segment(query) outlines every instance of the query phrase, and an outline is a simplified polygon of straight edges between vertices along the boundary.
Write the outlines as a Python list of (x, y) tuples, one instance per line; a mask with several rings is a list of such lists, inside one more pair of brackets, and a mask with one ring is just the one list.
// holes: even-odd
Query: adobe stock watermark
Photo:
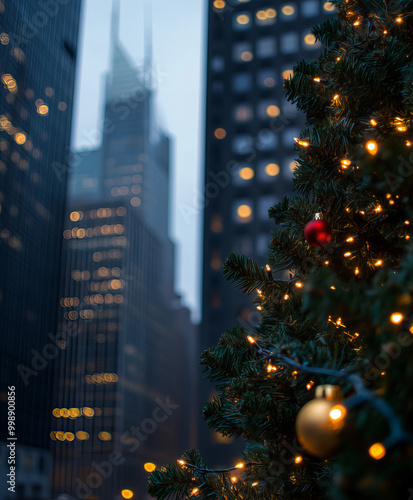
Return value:
[[(155, 400), (156, 406), (153, 411), (151, 418), (145, 418), (139, 425), (133, 426), (127, 431), (120, 436), (120, 442), (123, 446), (125, 451), (129, 453), (135, 453), (139, 448), (141, 443), (145, 442), (150, 435), (154, 434), (162, 423), (166, 422), (171, 415), (180, 407), (180, 405), (171, 403), (170, 398), (166, 397), (164, 402), (158, 398)], [(107, 479), (111, 477), (118, 467), (122, 466), (126, 460), (125, 454), (120, 450), (115, 450), (110, 453), (107, 459), (99, 463), (92, 461), (91, 466), (94, 470), (83, 480), (79, 478), (75, 479), (76, 489), (76, 495), (79, 500), (88, 499), (93, 493), (93, 491), (101, 487)]]
[(81, 164), (85, 157), (89, 156), (92, 152), (102, 140), (102, 137), (109, 135), (115, 132), (117, 123), (126, 120), (130, 115), (144, 100), (148, 98), (151, 92), (159, 87), (162, 81), (169, 77), (169, 73), (162, 71), (159, 65), (143, 71), (140, 73), (141, 82), (133, 87), (128, 91), (110, 102), (109, 111), (112, 117), (105, 118), (99, 123), (97, 127), (89, 130), (83, 130), (82, 132), (80, 149), (85, 150), (80, 153), (66, 149), (66, 162), (62, 163), (54, 160), (51, 165), (60, 183), (66, 179), (66, 175), (72, 171)]
[[(33, 13), (30, 19), (22, 17), (20, 24), (20, 34), (12, 33), (8, 33), (9, 39), (9, 43), (13, 49), (26, 44), (38, 35), (39, 31), (48, 25), (49, 22), (58, 14), (60, 7), (64, 6), (70, 3), (70, 0), (40, 0), (36, 5), (40, 8), (35, 12)], [(0, 31), (6, 31), (1, 26)]]
[(47, 336), (50, 341), (44, 345), (40, 351), (36, 349), (31, 350), (32, 357), (29, 366), (21, 364), (17, 365), (17, 370), (26, 388), (29, 384), (31, 377), (36, 377), (45, 369), (46, 369), (50, 362), (58, 357), (61, 351), (67, 348), (68, 342), (70, 338), (75, 338), (79, 333), (78, 327), (74, 324), (73, 326), (65, 331), (60, 332), (54, 335), (50, 332)]
[(195, 188), (192, 190), (194, 194), (191, 205), (183, 203), (179, 204), (179, 210), (186, 223), (191, 219), (191, 217), (196, 216), (208, 206), (211, 200), (215, 199), (231, 184), (231, 180), (233, 176), (237, 175), (241, 166), (250, 164), (256, 160), (259, 152), (267, 151), (266, 142), (269, 138), (285, 130), (291, 122), (287, 115), (281, 115), (270, 120), (269, 127), (261, 129), (257, 135), (245, 143), (240, 154), (244, 156), (241, 160), (232, 160), (228, 162), (224, 168), (217, 172), (209, 171), (207, 175), (209, 179), (205, 183), (202, 190)]

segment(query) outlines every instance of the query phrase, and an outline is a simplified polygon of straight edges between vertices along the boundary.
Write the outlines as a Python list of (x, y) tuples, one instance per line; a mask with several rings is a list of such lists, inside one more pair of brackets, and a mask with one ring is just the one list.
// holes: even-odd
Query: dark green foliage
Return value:
[[(300, 408), (313, 397), (316, 384), (340, 383), (346, 399), (354, 395), (351, 383), (328, 376), (314, 376), (303, 371), (305, 366), (354, 371), (362, 377), (366, 387), (392, 407), (405, 430), (413, 434), (413, 251), (410, 243), (413, 239), (413, 125), (413, 0), (332, 0), (338, 9), (337, 18), (315, 27), (313, 33), (326, 47), (316, 63), (299, 62), (285, 85), (287, 98), (307, 115), (307, 128), (300, 137), (310, 142), (308, 147), (297, 146), (299, 157), (294, 179), (296, 197), (284, 200), (268, 210), (274, 224), (267, 267), (263, 268), (245, 256), (230, 255), (224, 266), (224, 276), (248, 294), (254, 294), (254, 303), (262, 310), (260, 325), (253, 331), (246, 331), (239, 325), (224, 333), (219, 343), (202, 354), (201, 362), (207, 377), (216, 387), (216, 397), (205, 406), (205, 417), (210, 427), (227, 436), (241, 436), (246, 442), (242, 477), (234, 484), (230, 479), (233, 472), (209, 472), (195, 451), (185, 455), (186, 465), (171, 464), (152, 473), (148, 489), (155, 498), (246, 499), (292, 500), (299, 499), (413, 499), (413, 446), (411, 440), (388, 441), (391, 430), (388, 419), (370, 405), (361, 404), (351, 409), (346, 418), (342, 450), (326, 460), (312, 457), (296, 443), (295, 420)], [(303, 229), (316, 212), (323, 212), (333, 229), (333, 240), (325, 248), (313, 248), (304, 240)], [(375, 460), (369, 456), (369, 447), (376, 442), (390, 443), (384, 458)], [(302, 364), (302, 370), (293, 370), (278, 355)], [(377, 155), (369, 154), (365, 143), (372, 140), (378, 144)], [(404, 319), (396, 325), (390, 318), (397, 311)], [(298, 465), (294, 460), (299, 454), (303, 459)], [(270, 363), (276, 370), (267, 370)]]

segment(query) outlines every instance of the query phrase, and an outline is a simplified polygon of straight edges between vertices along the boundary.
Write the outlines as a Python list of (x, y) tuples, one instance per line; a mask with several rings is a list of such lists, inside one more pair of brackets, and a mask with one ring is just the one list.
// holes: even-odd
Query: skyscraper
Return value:
[[(290, 192), (292, 173), (295, 167), (294, 137), (299, 137), (305, 120), (284, 97), (283, 82), (292, 75), (292, 68), (299, 59), (314, 59), (319, 54), (320, 46), (311, 33), (312, 26), (335, 12), (333, 5), (323, 0), (302, 0), (294, 2), (267, 0), (209, 0), (208, 5), (208, 28), (205, 190), (202, 328), (201, 341), (203, 349), (213, 344), (225, 330), (239, 323), (246, 328), (253, 328), (258, 322), (258, 313), (251, 304), (251, 299), (223, 280), (222, 273), (223, 261), (233, 252), (246, 255), (264, 263), (273, 223), (268, 217), (268, 209)], [(214, 462), (225, 462), (234, 452), (224, 444), (231, 442), (209, 432), (206, 427), (201, 425), (201, 442), (207, 458)]]
[(195, 329), (190, 323), (189, 314), (174, 291), (174, 246), (169, 237), (170, 141), (155, 120), (151, 67), (148, 61), (144, 68), (136, 69), (118, 39), (117, 19), (119, 14), (115, 4), (113, 16), (111, 66), (106, 81), (102, 143), (98, 150), (76, 152), (69, 192), (69, 207), (64, 233), (65, 244), (64, 289), (61, 300), (61, 331), (64, 347), (59, 377), (60, 385), (54, 410), (54, 428), (51, 437), (56, 443), (55, 494), (79, 499), (92, 497), (101, 500), (119, 499), (123, 490), (131, 491), (140, 498), (145, 498), (147, 475), (152, 466), (174, 459), (194, 443), (192, 408)]
[[(2, 332), (0, 343), (1, 366), (0, 371), (1, 450), (0, 459), (0, 498), (5, 499), (12, 498), (39, 499), (50, 498), (50, 483), (51, 463), (49, 429), (52, 400), (53, 368), (57, 348), (49, 338), (56, 333), (62, 234), (67, 183), (65, 166), (70, 144), (71, 120), (80, 5), (80, 0), (47, 2), (32, 0), (21, 2), (8, 2), (1, 0), (0, 6), (0, 178), (0, 321)], [(12, 437), (7, 426), (7, 400), (10, 385), (15, 387), (15, 441), (5, 441)], [(14, 442), (16, 447), (16, 463), (10, 462), (11, 448), (5, 444)], [(16, 467), (15, 484), (6, 482), (12, 466)]]

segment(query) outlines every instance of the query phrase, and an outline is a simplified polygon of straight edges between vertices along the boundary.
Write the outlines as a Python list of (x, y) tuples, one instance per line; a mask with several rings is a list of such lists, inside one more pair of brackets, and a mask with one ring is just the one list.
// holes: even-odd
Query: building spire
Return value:
[(145, 52), (144, 57), (144, 80), (149, 89), (152, 87), (152, 69), (153, 49), (152, 26), (152, 6), (150, 0), (144, 0), (144, 48)]
[(113, 69), (115, 54), (115, 49), (118, 44), (119, 40), (119, 36), (120, 14), (120, 0), (112, 0), (112, 4), (111, 27), (111, 66)]

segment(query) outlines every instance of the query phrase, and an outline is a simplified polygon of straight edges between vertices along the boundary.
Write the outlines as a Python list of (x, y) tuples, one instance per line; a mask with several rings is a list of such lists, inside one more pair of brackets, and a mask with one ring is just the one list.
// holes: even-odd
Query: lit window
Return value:
[(266, 38), (261, 38), (257, 40), (256, 45), (256, 50), (257, 56), (261, 58), (265, 58), (274, 57), (276, 54), (276, 41), (274, 37), (264, 37)]
[(210, 65), (212, 71), (216, 72), (220, 72), (224, 71), (225, 67), (225, 61), (224, 57), (220, 56), (215, 56), (211, 58)]
[(311, 33), (309, 33), (304, 36), (304, 45), (303, 43), (304, 48), (309, 49), (316, 49), (321, 47), (321, 42), (317, 41), (315, 36)]
[(225, 129), (221, 128), (217, 128), (214, 132), (214, 136), (218, 139), (224, 139), (226, 137), (226, 133)]
[(25, 144), (26, 140), (26, 136), (25, 134), (21, 132), (17, 132), (14, 136), (14, 138), (15, 142), (19, 145), (21, 145)]
[(325, 2), (323, 7), (325, 8), (323, 9), (329, 13), (334, 13), (336, 10), (335, 6), (330, 2)]
[(214, 0), (213, 5), (214, 9), (218, 11), (220, 11), (225, 8), (226, 2), (223, 0)]
[(273, 118), (279, 116), (280, 112), (280, 109), (276, 104), (273, 99), (267, 99), (259, 102), (257, 106), (257, 113), (259, 118), (264, 119)]
[(252, 204), (250, 200), (238, 200), (240, 201), (236, 202), (234, 206), (235, 210), (235, 218), (237, 222), (243, 223), (247, 223), (251, 221), (252, 219)]
[(250, 73), (238, 73), (233, 76), (233, 90), (238, 93), (249, 92), (252, 88), (252, 77)]
[(289, 21), (295, 19), (297, 14), (295, 5), (289, 4), (285, 4), (281, 9), (281, 18), (285, 21)]
[(244, 186), (254, 177), (255, 173), (253, 168), (251, 164), (245, 163), (239, 163), (237, 167), (233, 172), (232, 181), (234, 185), (239, 186)]
[(234, 117), (236, 121), (241, 122), (245, 122), (251, 120), (253, 117), (253, 110), (251, 106), (247, 104), (241, 104), (237, 106), (236, 106), (234, 110)]
[(132, 198), (131, 198), (130, 202), (131, 206), (136, 207), (140, 206), (141, 202), (141, 199), (138, 197), (134, 197)]
[(253, 53), (249, 51), (246, 51), (241, 54), (241, 60), (244, 62), (248, 62), (252, 60), (253, 58)]
[(257, 83), (260, 88), (273, 88), (276, 84), (276, 73), (274, 69), (268, 68), (269, 69), (265, 69), (258, 71), (257, 76)]
[(101, 431), (98, 435), (99, 439), (103, 441), (110, 441), (112, 438), (111, 434), (109, 432)]
[(8, 45), (9, 43), (9, 36), (5, 33), (4, 32), (0, 34), (0, 43), (3, 45)]
[(41, 115), (47, 115), (49, 111), (49, 107), (45, 104), (41, 104), (37, 109), (37, 113)]
[(254, 141), (251, 135), (244, 134), (240, 134), (235, 137), (232, 144), (234, 153), (245, 155), (253, 152)]
[(239, 30), (237, 31), (245, 30), (250, 28), (252, 23), (250, 15), (247, 13), (237, 13), (233, 18), (233, 25), (234, 29)]
[(269, 177), (273, 177), (277, 176), (280, 172), (280, 168), (279, 165), (273, 162), (265, 161), (263, 161), (259, 163), (259, 176), (261, 180), (266, 181), (267, 181)]
[(252, 45), (250, 42), (240, 42), (233, 45), (233, 58), (235, 62), (247, 62), (253, 60)]
[(222, 270), (222, 259), (219, 250), (214, 250), (212, 254), (211, 261), (211, 268), (216, 271)]
[(283, 71), (282, 74), (283, 79), (289, 79), (293, 77), (293, 70), (291, 69), (287, 69)]
[(253, 178), (254, 176), (254, 171), (252, 168), (248, 167), (244, 167), (240, 169), (239, 173), (239, 177), (244, 180), (249, 180)]
[(306, 0), (301, 2), (301, 13), (303, 17), (308, 18), (315, 17), (319, 15), (319, 1), (317, 0)]
[(286, 33), (281, 36), (281, 52), (284, 54), (292, 54), (298, 51), (299, 49), (299, 39), (298, 34), (294, 32), (289, 32), (291, 33)]
[(211, 219), (211, 228), (212, 232), (217, 233), (218, 233), (222, 232), (223, 228), (223, 225), (222, 216), (218, 214), (214, 214)]
[(261, 9), (256, 12), (256, 24), (260, 26), (271, 25), (275, 23), (276, 21), (276, 17), (277, 13), (275, 9), (273, 8), (263, 8), (265, 9)]
[(258, 133), (257, 142), (257, 149), (261, 151), (271, 151), (275, 149), (278, 145), (278, 138), (275, 133), (268, 129), (263, 129)]
[(289, 178), (291, 177), (291, 173), (294, 172), (298, 165), (296, 160), (292, 158), (288, 160), (286, 160), (285, 165), (286, 163), (286, 167), (284, 170), (285, 175), (288, 179)]

